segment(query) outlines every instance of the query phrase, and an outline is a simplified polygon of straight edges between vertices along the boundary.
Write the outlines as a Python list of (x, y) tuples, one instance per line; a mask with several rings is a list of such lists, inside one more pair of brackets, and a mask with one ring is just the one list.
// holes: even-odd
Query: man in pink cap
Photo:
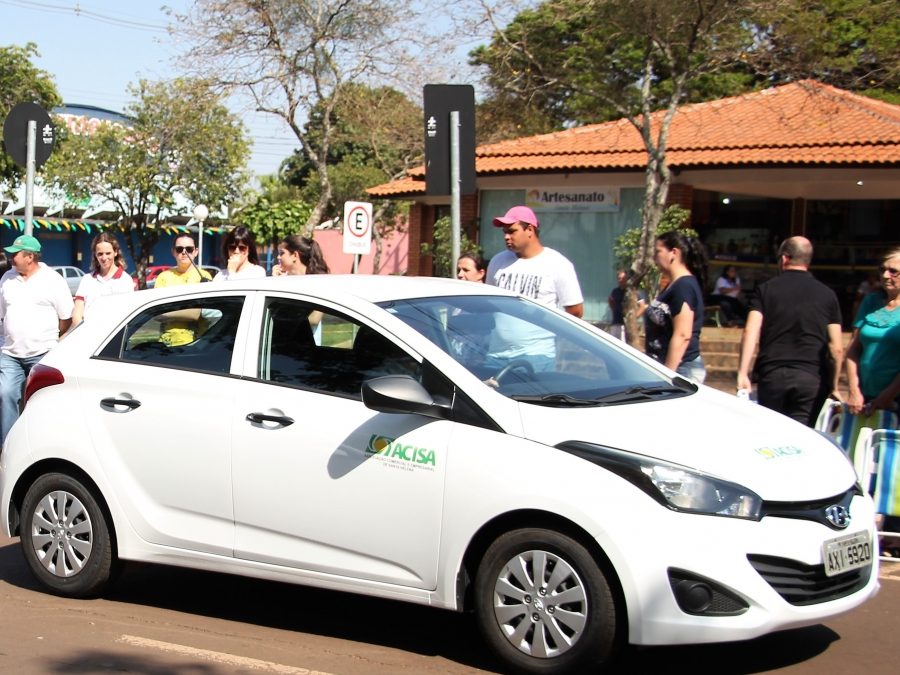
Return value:
[[(543, 246), (538, 237), (539, 222), (533, 211), (525, 206), (514, 206), (502, 217), (494, 218), (493, 225), (503, 228), (507, 250), (495, 255), (489, 263), (486, 282), (543, 304), (562, 309), (579, 318), (583, 315), (583, 298), (573, 264), (556, 250)], [(555, 335), (529, 322), (506, 316), (497, 316), (485, 362), (486, 370), (495, 372), (517, 361), (527, 361), (532, 371), (553, 371), (556, 361)], [(491, 378), (485, 382), (496, 387), (497, 381)]]
[(583, 297), (573, 264), (559, 252), (542, 244), (538, 235), (539, 222), (534, 212), (527, 206), (514, 206), (504, 216), (493, 219), (494, 226), (503, 228), (507, 250), (495, 255), (490, 262), (486, 279), (487, 283), (512, 291), (541, 303), (562, 309), (579, 318), (583, 316)]

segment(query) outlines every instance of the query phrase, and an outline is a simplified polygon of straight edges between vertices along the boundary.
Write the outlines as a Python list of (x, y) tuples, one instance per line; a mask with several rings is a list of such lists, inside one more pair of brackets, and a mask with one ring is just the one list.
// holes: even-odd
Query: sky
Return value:
[[(192, 2), (186, 0), (0, 0), (0, 45), (20, 45), (34, 41), (40, 54), (34, 64), (51, 75), (65, 103), (90, 105), (121, 112), (132, 99), (127, 86), (141, 79), (155, 80), (168, 79), (179, 74), (173, 58), (184, 48), (166, 29), (170, 18), (162, 11), (165, 5), (183, 14)], [(234, 99), (227, 105), (244, 121), (253, 144), (249, 168), (256, 176), (274, 173), (282, 160), (298, 147), (296, 139), (284, 123), (277, 118), (248, 110), (246, 104)]]

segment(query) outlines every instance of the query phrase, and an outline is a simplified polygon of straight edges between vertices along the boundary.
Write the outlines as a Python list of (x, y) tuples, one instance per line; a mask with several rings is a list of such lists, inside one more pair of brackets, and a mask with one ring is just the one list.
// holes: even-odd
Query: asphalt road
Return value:
[[(320, 673), (369, 675), (496, 672), (497, 664), (487, 655), (469, 616), (406, 604), (197, 571), (142, 565), (128, 566), (112, 591), (101, 600), (67, 600), (43, 593), (27, 570), (17, 541), (0, 537), (0, 672), (73, 674), (119, 672), (147, 675), (223, 675), (227, 673), (279, 673), (293, 675)], [(720, 645), (626, 650), (615, 673), (645, 673), (689, 670), (693, 675), (769, 673), (816, 674), (833, 673), (877, 675), (897, 672), (897, 639), (900, 633), (900, 562), (883, 567), (881, 593), (862, 608), (821, 625), (779, 633), (749, 642)]]

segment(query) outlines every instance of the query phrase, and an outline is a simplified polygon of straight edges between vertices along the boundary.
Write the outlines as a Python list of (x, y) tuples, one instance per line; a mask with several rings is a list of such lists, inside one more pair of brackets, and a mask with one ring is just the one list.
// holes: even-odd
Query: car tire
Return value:
[(111, 580), (114, 570), (114, 559), (108, 519), (90, 490), (78, 480), (66, 474), (50, 473), (39, 477), (31, 486), (25, 496), (22, 508), (21, 539), (23, 554), (31, 571), (43, 585), (56, 594), (74, 598), (97, 596)]
[(616, 604), (609, 582), (590, 552), (574, 539), (554, 531), (541, 529), (520, 529), (503, 534), (488, 548), (479, 565), (475, 580), (474, 599), (477, 619), (482, 635), (495, 654), (514, 672), (542, 674), (595, 672), (612, 659), (618, 645)]

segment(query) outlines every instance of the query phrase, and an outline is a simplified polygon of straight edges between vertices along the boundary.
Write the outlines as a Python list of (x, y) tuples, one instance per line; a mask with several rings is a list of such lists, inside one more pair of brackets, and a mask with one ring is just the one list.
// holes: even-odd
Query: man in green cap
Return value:
[(34, 236), (20, 235), (6, 250), (11, 267), (0, 279), (0, 319), (3, 323), (5, 338), (0, 355), (0, 443), (4, 440), (17, 418), (25, 380), (34, 365), (58, 342), (59, 338), (70, 327), (73, 304), (71, 293), (65, 281), (57, 272), (40, 261), (42, 245)]

